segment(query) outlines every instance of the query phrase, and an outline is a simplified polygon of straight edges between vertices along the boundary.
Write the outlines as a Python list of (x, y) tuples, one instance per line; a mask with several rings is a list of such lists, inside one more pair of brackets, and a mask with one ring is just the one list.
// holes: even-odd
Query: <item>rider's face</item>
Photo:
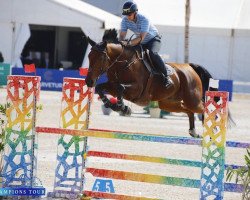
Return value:
[(128, 20), (133, 21), (135, 17), (135, 12), (131, 13), (128, 15), (127, 16)]

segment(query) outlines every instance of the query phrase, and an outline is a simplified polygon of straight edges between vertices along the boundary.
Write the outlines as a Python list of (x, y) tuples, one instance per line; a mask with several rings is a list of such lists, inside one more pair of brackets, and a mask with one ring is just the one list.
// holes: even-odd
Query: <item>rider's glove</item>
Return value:
[(123, 40), (119, 42), (124, 46), (131, 46), (131, 42)]
[(119, 42), (124, 46), (127, 46), (128, 42), (128, 41), (123, 40)]

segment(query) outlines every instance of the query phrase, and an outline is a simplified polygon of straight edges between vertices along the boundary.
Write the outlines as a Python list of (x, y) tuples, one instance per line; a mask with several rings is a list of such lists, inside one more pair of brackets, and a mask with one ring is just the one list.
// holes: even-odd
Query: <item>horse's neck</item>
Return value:
[[(129, 48), (125, 47), (122, 47), (119, 43), (119, 45), (111, 43), (109, 44), (108, 45), (108, 55), (113, 62), (117, 61), (126, 60), (128, 65), (131, 63), (132, 63), (137, 59), (139, 59), (139, 62), (135, 62), (135, 63), (138, 67), (138, 63), (140, 63), (140, 67), (138, 68), (137, 66), (137, 71), (144, 74), (147, 73), (149, 73), (145, 66), (144, 67), (144, 63), (140, 57), (142, 56), (140, 55), (135, 55), (137, 54), (136, 51), (133, 50)], [(132, 64), (131, 67), (133, 67)]]
[(133, 54), (134, 53), (124, 47), (121, 46), (123, 45), (111, 43), (109, 45), (108, 43), (107, 49), (107, 53), (109, 57), (110, 57), (112, 61), (115, 61), (118, 57), (118, 59), (129, 60), (132, 58)]
[(116, 44), (112, 43), (110, 43), (109, 45), (108, 43), (107, 49), (107, 53), (111, 60), (115, 60), (122, 52), (122, 48), (121, 45)]

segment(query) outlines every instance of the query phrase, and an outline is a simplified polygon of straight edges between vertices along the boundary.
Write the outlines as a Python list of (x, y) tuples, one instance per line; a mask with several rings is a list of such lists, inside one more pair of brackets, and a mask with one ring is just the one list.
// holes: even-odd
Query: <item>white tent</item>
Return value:
[[(195, 0), (191, 0), (191, 20), (190, 25), (193, 27), (201, 27), (224, 28), (232, 28), (236, 22), (240, 20), (239, 14), (240, 16), (243, 8), (249, 0)], [(186, 0), (180, 0), (176, 1), (168, 0), (157, 0), (153, 2), (149, 0), (134, 0), (138, 5), (140, 12), (147, 14), (153, 23), (158, 25), (181, 26), (185, 25), (184, 21), (185, 17), (185, 4)]]
[(79, 27), (87, 34), (96, 40), (100, 40), (104, 30), (110, 28), (118, 28), (120, 23), (120, 18), (111, 14), (79, 0), (7, 0), (0, 0), (0, 50), (4, 57), (6, 63), (11, 63), (13, 66), (18, 60), (22, 49), (29, 37), (29, 33), (28, 24), (39, 25), (63, 26), (72, 27)]
[[(191, 0), (190, 38), (190, 48), (189, 61), (195, 63), (203, 65), (212, 73), (215, 78), (222, 79), (231, 79), (240, 82), (250, 82), (250, 50), (250, 0)], [(167, 54), (169, 62), (184, 62), (184, 42), (185, 8), (185, 0), (180, 0), (176, 1), (170, 0), (157, 0), (153, 1), (149, 0), (135, 0), (139, 7), (139, 11), (146, 15), (151, 19), (152, 23), (156, 25), (163, 36), (163, 44), (161, 50), (161, 54)]]

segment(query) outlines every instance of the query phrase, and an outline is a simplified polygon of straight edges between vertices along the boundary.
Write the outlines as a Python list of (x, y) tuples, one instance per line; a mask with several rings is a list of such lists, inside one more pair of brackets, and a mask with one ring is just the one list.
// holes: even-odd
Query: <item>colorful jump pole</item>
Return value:
[[(58, 141), (57, 164), (55, 171), (55, 175), (54, 188), (53, 192), (48, 194), (48, 196), (57, 197), (66, 197), (72, 199), (77, 197), (81, 192), (83, 188), (83, 176), (84, 160), (83, 156), (85, 151), (87, 141), (87, 137), (81, 136), (75, 136), (64, 134), (66, 135), (61, 135)], [(60, 127), (64, 129), (84, 130), (88, 128), (88, 114), (90, 93), (89, 92), (84, 79), (64, 78), (62, 93), (61, 121)]]
[(212, 199), (219, 200), (223, 199), (223, 193), (224, 191), (223, 182), (225, 167), (225, 154), (226, 136), (226, 132), (228, 112), (228, 92), (207, 92), (206, 95), (205, 113), (203, 139), (202, 144), (203, 148), (202, 153), (202, 168), (201, 175), (200, 198), (201, 200)]
[(36, 152), (37, 148), (35, 129), (36, 113), (36, 103), (39, 95), (40, 87), (40, 77), (36, 76), (8, 76), (7, 91), (7, 101), (8, 107), (6, 113), (7, 117), (6, 138), (5, 140), (6, 144), (4, 159), (3, 176), (3, 187), (32, 187), (34, 183), (34, 179), (36, 174), (37, 162)]

